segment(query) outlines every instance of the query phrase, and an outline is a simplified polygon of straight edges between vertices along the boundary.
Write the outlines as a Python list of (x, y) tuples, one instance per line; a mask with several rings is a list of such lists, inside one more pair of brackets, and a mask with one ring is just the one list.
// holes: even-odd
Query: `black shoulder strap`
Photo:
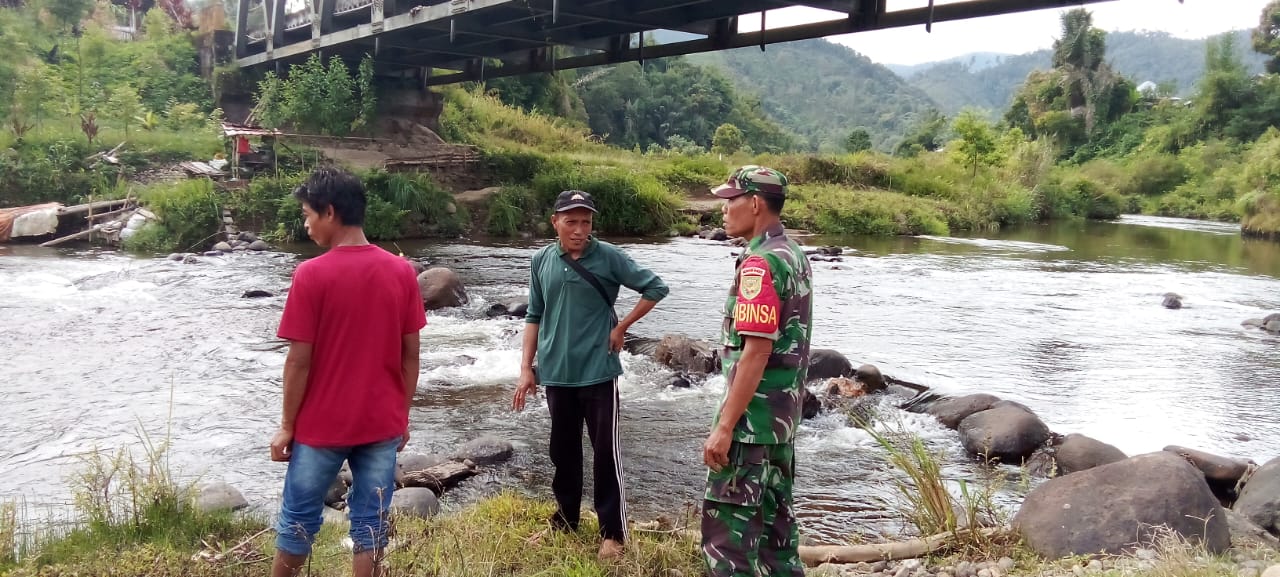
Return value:
[(607, 294), (604, 288), (596, 277), (567, 253), (561, 253), (561, 259), (572, 268), (585, 280), (595, 288), (598, 293), (608, 306), (611, 319), (616, 326), (618, 319), (613, 304), (609, 299)]

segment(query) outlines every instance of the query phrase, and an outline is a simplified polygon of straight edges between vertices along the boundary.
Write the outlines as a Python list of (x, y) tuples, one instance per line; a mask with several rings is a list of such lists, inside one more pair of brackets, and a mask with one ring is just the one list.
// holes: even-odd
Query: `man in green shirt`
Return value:
[(732, 236), (752, 239), (737, 261), (735, 280), (726, 300), (722, 333), (722, 361), (726, 382), (725, 395), (704, 448), (704, 462), (709, 468), (702, 518), (702, 546), (709, 572), (714, 577), (803, 577), (803, 568), (798, 553), (798, 528), (794, 514), (792, 489), (795, 476), (794, 437), (802, 415), (802, 392), (809, 362), (812, 304), (811, 268), (801, 247), (787, 237), (779, 217), (788, 191), (786, 177), (774, 169), (750, 165), (739, 168), (714, 194), (723, 199), (724, 229)]
[[(556, 530), (577, 530), (583, 489), (582, 432), (584, 421), (593, 449), (594, 507), (600, 521), (602, 560), (619, 556), (628, 534), (622, 464), (618, 435), (618, 377), (623, 373), (620, 358), (626, 331), (669, 293), (661, 278), (636, 264), (628, 255), (614, 245), (596, 239), (591, 233), (596, 208), (590, 194), (580, 191), (564, 191), (558, 196), (552, 221), (559, 241), (543, 248), (533, 255), (520, 378), (513, 400), (513, 410), (523, 410), (527, 396), (536, 393), (538, 383), (545, 385), (551, 421), (550, 455), (555, 471), (551, 486), (559, 508), (549, 521)], [(619, 322), (613, 307), (622, 285), (642, 295), (633, 310)]]

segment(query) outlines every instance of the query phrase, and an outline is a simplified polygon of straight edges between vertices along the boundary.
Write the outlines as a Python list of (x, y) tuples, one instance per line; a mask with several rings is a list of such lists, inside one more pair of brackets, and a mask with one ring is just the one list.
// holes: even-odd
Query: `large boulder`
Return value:
[(440, 507), (438, 499), (434, 492), (429, 488), (417, 487), (409, 487), (394, 490), (389, 508), (393, 514), (420, 518), (429, 518), (435, 516), (439, 511)]
[(1276, 458), (1263, 465), (1249, 478), (1234, 505), (1232, 509), (1244, 515), (1254, 523), (1275, 535), (1280, 536), (1280, 458)]
[(834, 350), (826, 349), (811, 349), (807, 380), (811, 381), (828, 379), (838, 377), (849, 377), (854, 375), (854, 369), (850, 361), (842, 354)]
[(989, 394), (981, 393), (937, 401), (927, 407), (926, 412), (936, 418), (945, 426), (951, 429), (956, 429), (964, 419), (976, 413), (988, 410), (996, 403), (1000, 401), (998, 397)]
[(715, 371), (716, 358), (711, 347), (708, 343), (691, 339), (683, 335), (666, 335), (658, 343), (654, 355), (656, 361), (674, 370), (692, 374), (709, 374)]
[(435, 267), (425, 271), (418, 276), (418, 280), (422, 298), (426, 310), (436, 310), (444, 308), (463, 306), (470, 301), (460, 277), (452, 270), (442, 267)]
[(1125, 460), (1127, 457), (1124, 452), (1114, 446), (1080, 434), (1068, 434), (1056, 448), (1054, 455), (1055, 467), (1058, 476), (1062, 476), (1087, 470), (1104, 465)]
[(209, 483), (202, 486), (196, 499), (196, 508), (203, 512), (228, 511), (235, 511), (248, 507), (248, 502), (239, 490), (225, 482)]
[(1236, 487), (1240, 480), (1248, 471), (1252, 464), (1248, 461), (1220, 456), (1201, 451), (1178, 446), (1167, 446), (1162, 450), (1176, 454), (1185, 459), (1203, 473), (1210, 488), (1219, 499), (1230, 503), (1236, 499)]
[(508, 460), (514, 455), (514, 448), (511, 442), (492, 436), (486, 435), (464, 444), (452, 458), (459, 460), (469, 460), (479, 466), (486, 466), (498, 464)]
[(958, 428), (963, 446), (971, 454), (983, 456), (1003, 463), (1020, 464), (1051, 436), (1049, 429), (1037, 416), (1016, 406), (1006, 405), (973, 414), (963, 420)]
[(1050, 559), (1089, 554), (1118, 554), (1131, 548), (1151, 545), (1164, 531), (1170, 530), (1189, 541), (1201, 543), (1212, 553), (1221, 553), (1230, 547), (1230, 536), (1226, 514), (1207, 487), (1200, 472), (1176, 455), (1158, 451), (1047, 481), (1029, 493), (1013, 521), (1014, 528), (1035, 552)]
[(1116, 447), (1083, 435), (1071, 434), (1064, 437), (1052, 434), (1048, 443), (1036, 450), (1026, 462), (1026, 466), (1031, 474), (1038, 477), (1056, 477), (1070, 474), (1126, 459), (1126, 455)]

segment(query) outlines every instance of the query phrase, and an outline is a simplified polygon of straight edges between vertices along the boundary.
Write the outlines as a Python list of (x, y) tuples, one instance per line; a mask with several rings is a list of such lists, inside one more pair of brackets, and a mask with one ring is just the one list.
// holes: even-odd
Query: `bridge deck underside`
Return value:
[[(533, 72), (539, 72), (797, 40), (863, 31), (1074, 5), (1101, 0), (966, 0), (929, 7), (887, 11), (883, 0), (449, 0), (406, 5), (406, 0), (306, 0), (313, 3), (300, 13), (285, 14), (283, 0), (260, 0), (266, 23), (277, 21), (254, 31), (247, 20), (252, 0), (241, 0), (236, 54), (241, 67), (294, 63), (314, 52), (354, 61), (371, 54), (381, 74), (419, 77), (427, 84), (440, 84)], [(758, 31), (760, 12), (792, 6), (807, 6), (840, 12), (825, 22), (739, 34), (739, 20), (749, 14)], [(639, 46), (639, 34), (651, 30), (674, 30), (695, 34), (689, 40), (656, 46)]]

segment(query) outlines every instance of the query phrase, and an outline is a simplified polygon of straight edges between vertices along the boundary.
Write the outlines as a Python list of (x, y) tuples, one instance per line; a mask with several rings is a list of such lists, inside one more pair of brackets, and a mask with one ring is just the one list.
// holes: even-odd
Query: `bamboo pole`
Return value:
[[(827, 563), (851, 563), (900, 560), (922, 557), (943, 549), (950, 545), (957, 535), (969, 533), (969, 530), (960, 530), (955, 533), (947, 532), (923, 538), (891, 543), (845, 546), (803, 546), (798, 548), (802, 562), (808, 566), (815, 566)], [(978, 534), (985, 538), (989, 538), (1006, 530), (1000, 527), (992, 527), (978, 530)]]

